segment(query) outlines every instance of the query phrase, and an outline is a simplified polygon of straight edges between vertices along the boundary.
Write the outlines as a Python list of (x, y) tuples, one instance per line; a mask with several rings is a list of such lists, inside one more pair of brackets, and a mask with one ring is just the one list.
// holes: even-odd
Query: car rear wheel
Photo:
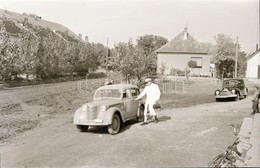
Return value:
[(121, 125), (120, 116), (119, 118), (118, 114), (114, 114), (112, 122), (112, 124), (108, 126), (108, 132), (112, 135), (114, 135), (118, 133), (120, 129)]
[(87, 132), (89, 126), (81, 125), (77, 125), (77, 129), (81, 132)]
[(137, 121), (140, 122), (144, 121), (144, 108), (145, 107), (141, 106), (139, 108), (139, 116), (137, 117)]

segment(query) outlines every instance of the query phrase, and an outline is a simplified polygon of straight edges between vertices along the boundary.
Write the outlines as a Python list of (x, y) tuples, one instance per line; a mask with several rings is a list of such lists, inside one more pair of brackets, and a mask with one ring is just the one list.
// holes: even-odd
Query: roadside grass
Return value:
[[(64, 114), (74, 114), (75, 110), (83, 104), (92, 100), (93, 95), (96, 88), (104, 83), (105, 78), (100, 79), (92, 79), (85, 81), (76, 81), (34, 86), (24, 87), (20, 89), (6, 90), (0, 92), (0, 144), (8, 141), (18, 134), (37, 127), (43, 121)], [(217, 89), (221, 89), (221, 85), (216, 80), (206, 79), (195, 80), (191, 79), (180, 85), (173, 90), (163, 90), (160, 101), (163, 109), (187, 107), (200, 104), (215, 102), (214, 91)], [(85, 88), (79, 89), (79, 82), (87, 82)], [(249, 89), (249, 94), (253, 93), (253, 89)]]
[(170, 93), (162, 93), (162, 95), (160, 101), (164, 109), (171, 108), (178, 108), (187, 107), (200, 104), (216, 102), (215, 101), (214, 91), (221, 88), (221, 85), (216, 82), (218, 81), (204, 80), (206, 79), (202, 80), (191, 80), (187, 83), (184, 86), (184, 90), (181, 86), (176, 92)]

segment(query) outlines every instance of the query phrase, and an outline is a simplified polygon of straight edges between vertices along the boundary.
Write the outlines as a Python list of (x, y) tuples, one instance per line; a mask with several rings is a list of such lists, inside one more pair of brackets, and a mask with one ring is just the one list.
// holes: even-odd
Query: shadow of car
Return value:
[(248, 88), (246, 87), (243, 79), (242, 79), (226, 78), (228, 79), (224, 79), (223, 82), (222, 88), (221, 90), (217, 90), (215, 91), (215, 95), (216, 101), (231, 99), (237, 101), (243, 98), (246, 98), (248, 94)]

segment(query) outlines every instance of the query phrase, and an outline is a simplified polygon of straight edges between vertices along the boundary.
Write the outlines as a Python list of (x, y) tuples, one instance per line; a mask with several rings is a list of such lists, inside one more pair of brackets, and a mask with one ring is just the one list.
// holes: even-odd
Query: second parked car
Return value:
[(227, 78), (228, 79), (224, 79), (223, 82), (222, 88), (221, 90), (217, 90), (215, 91), (215, 95), (216, 101), (222, 100), (225, 99), (229, 99), (238, 100), (242, 98), (246, 98), (248, 94), (248, 88), (246, 87), (243, 79), (239, 79)]

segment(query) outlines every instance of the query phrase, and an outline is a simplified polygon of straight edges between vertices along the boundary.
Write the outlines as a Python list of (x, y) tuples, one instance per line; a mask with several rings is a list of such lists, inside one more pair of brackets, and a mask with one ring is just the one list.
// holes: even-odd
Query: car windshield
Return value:
[(224, 85), (227, 86), (241, 85), (243, 84), (243, 81), (239, 80), (226, 80), (225, 82), (224, 80)]
[(102, 90), (98, 90), (95, 94), (94, 99), (99, 99), (114, 98), (121, 98), (121, 91), (118, 89), (100, 89)]

